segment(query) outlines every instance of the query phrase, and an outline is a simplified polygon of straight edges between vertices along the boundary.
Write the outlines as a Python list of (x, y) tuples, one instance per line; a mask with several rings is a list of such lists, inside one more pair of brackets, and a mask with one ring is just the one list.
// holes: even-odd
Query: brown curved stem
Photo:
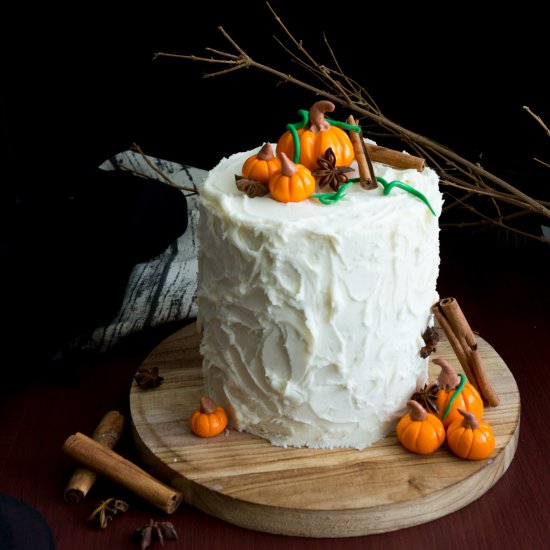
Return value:
[(268, 161), (273, 159), (274, 158), (274, 154), (273, 149), (270, 143), (266, 142), (260, 150), (257, 155), (257, 159)]
[(458, 375), (455, 370), (449, 362), (442, 358), (435, 358), (431, 361), (435, 364), (441, 367), (441, 371), (439, 375), (437, 380), (439, 387), (443, 389), (448, 392), (458, 387), (461, 381)]
[(479, 422), (475, 415), (468, 411), (461, 409), (457, 409), (458, 411), (464, 418), (462, 422), (462, 426), (466, 428), (475, 429), (479, 427)]
[(285, 153), (281, 152), (280, 154), (281, 164), (281, 173), (285, 176), (290, 177), (297, 173), (297, 168), (296, 164), (289, 159)]
[(309, 111), (309, 128), (314, 134), (327, 130), (331, 127), (330, 123), (326, 121), (324, 114), (327, 112), (333, 112), (335, 109), (335, 104), (327, 100), (320, 100), (312, 105)]
[(200, 407), (201, 413), (206, 414), (210, 414), (215, 412), (217, 406), (215, 402), (212, 398), (206, 396), (202, 396), (200, 402)]
[(422, 406), (421, 404), (413, 400), (408, 400), (407, 404), (410, 410), (409, 414), (412, 420), (417, 421), (422, 421), (426, 418), (427, 414), (426, 410)]

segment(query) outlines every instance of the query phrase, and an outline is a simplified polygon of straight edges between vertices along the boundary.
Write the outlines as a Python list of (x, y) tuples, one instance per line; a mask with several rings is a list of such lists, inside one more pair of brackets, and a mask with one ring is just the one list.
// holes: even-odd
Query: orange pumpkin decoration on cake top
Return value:
[(266, 183), (273, 174), (281, 169), (281, 162), (279, 158), (275, 157), (271, 144), (267, 141), (263, 146), (258, 153), (253, 155), (246, 160), (243, 166), (242, 171), (243, 177), (249, 179)]
[[(299, 162), (312, 171), (320, 168), (317, 159), (324, 156), (328, 148), (332, 148), (338, 166), (348, 166), (355, 157), (352, 142), (345, 131), (329, 123), (325, 118), (324, 113), (334, 111), (334, 104), (326, 100), (322, 100), (313, 104), (309, 112), (309, 125), (296, 131), (300, 142), (300, 158)], [(291, 132), (287, 131), (282, 135), (277, 144), (277, 153), (279, 157), (282, 153), (286, 154), (289, 158), (293, 158), (294, 148), (294, 142)]]
[(271, 176), (268, 183), (271, 194), (274, 199), (280, 202), (298, 202), (306, 199), (312, 195), (315, 191), (316, 185), (315, 178), (307, 168), (300, 164), (295, 164), (283, 153), (281, 153), (281, 170)]

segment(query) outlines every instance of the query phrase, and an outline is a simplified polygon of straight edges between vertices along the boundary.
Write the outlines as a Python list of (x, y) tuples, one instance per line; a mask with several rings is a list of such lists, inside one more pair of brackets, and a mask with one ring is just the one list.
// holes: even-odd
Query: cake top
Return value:
[(365, 215), (375, 223), (389, 215), (406, 212), (421, 217), (439, 215), (442, 203), (438, 187), (438, 175), (425, 166), (424, 160), (407, 154), (377, 146), (373, 141), (363, 139), (361, 129), (350, 116), (346, 124), (328, 119), (324, 114), (334, 110), (334, 105), (327, 101), (318, 101), (308, 111), (298, 111), (302, 118), (300, 122), (286, 125), (287, 130), (276, 143), (266, 142), (260, 147), (225, 158), (210, 173), (201, 190), (201, 198), (205, 205), (209, 203), (233, 218), (257, 222), (307, 224), (319, 219), (319, 226), (343, 220), (352, 225), (355, 218), (363, 224)]
[[(285, 203), (274, 201), (269, 194), (251, 198), (237, 188), (234, 175), (240, 173), (245, 160), (259, 151), (260, 146), (252, 150), (235, 154), (222, 160), (209, 174), (200, 191), (202, 201), (214, 204), (228, 215), (260, 221), (268, 219), (272, 221), (287, 222), (307, 222), (317, 218), (324, 218), (328, 224), (335, 219), (350, 218), (356, 215), (372, 217), (373, 223), (391, 213), (406, 210), (417, 214), (423, 218), (432, 214), (424, 203), (401, 189), (394, 189), (390, 195), (384, 195), (382, 188), (366, 191), (359, 185), (354, 184), (347, 188), (343, 198), (331, 205), (326, 205), (315, 199)], [(421, 173), (414, 169), (401, 170), (376, 162), (374, 164), (376, 175), (388, 181), (401, 181), (415, 188), (426, 196), (436, 213), (440, 213), (442, 205), (441, 195), (438, 189), (438, 175), (428, 167)], [(358, 176), (356, 161), (352, 161), (350, 178)]]

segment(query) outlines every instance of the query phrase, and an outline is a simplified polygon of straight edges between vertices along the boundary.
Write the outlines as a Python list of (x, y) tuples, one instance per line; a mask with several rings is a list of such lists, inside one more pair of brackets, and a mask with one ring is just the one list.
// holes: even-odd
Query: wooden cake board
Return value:
[[(500, 399), (500, 406), (485, 409), (484, 419), (490, 423), (495, 433), (496, 449), (488, 460), (469, 461), (454, 457), (445, 444), (433, 454), (422, 456), (406, 451), (392, 434), (365, 450), (345, 449), (324, 450), (273, 446), (266, 440), (231, 429), (213, 438), (199, 438), (190, 431), (188, 419), (203, 393), (203, 382), (197, 325), (192, 324), (173, 334), (152, 351), (141, 366), (147, 368), (158, 367), (165, 381), (159, 387), (145, 391), (132, 382), (130, 400), (133, 434), (140, 456), (153, 474), (183, 493), (185, 502), (207, 513), (242, 527), (277, 534), (311, 537), (350, 537), (390, 531), (431, 521), (462, 508), (481, 496), (505, 473), (514, 456), (519, 436), (520, 400), (518, 388), (512, 374), (494, 349), (479, 337), (478, 348), (492, 384)], [(458, 369), (459, 364), (448, 342), (444, 338), (438, 345), (436, 356), (446, 358)], [(435, 365), (430, 380), (440, 372)]]

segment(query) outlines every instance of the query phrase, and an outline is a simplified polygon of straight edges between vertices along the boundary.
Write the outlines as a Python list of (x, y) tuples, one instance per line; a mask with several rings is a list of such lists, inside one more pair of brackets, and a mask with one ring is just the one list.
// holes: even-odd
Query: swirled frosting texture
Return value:
[[(200, 191), (201, 205), (199, 228), (199, 324), (202, 329), (201, 349), (207, 393), (229, 410), (233, 427), (266, 438), (276, 445), (365, 448), (393, 430), (397, 417), (404, 412), (406, 400), (427, 377), (427, 362), (418, 355), (423, 343), (421, 335), (431, 321), (430, 307), (437, 299), (436, 286), (439, 264), (438, 221), (423, 203), (399, 188), (384, 197), (381, 189), (366, 191), (354, 184), (343, 201), (328, 207), (315, 200), (284, 204), (267, 197), (250, 199), (235, 188), (235, 174), (240, 174), (244, 160), (257, 150), (225, 158), (211, 172)], [(398, 170), (375, 163), (375, 173), (389, 181), (399, 179), (423, 192), (439, 215), (443, 204), (434, 171)]]

